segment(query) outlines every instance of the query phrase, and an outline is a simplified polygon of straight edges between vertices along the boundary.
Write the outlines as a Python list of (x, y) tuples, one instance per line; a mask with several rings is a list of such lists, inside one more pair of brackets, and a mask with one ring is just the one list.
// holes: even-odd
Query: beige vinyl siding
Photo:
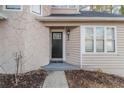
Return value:
[(122, 26), (117, 26), (117, 47), (116, 45), (117, 49), (117, 53), (113, 54), (115, 53), (110, 54), (104, 53), (93, 54), (95, 53), (91, 54), (93, 53), (88, 54), (84, 54), (82, 55), (83, 59), (83, 64), (100, 64), (98, 63), (103, 64), (124, 64), (124, 36), (123, 38), (124, 34), (123, 30), (124, 32), (124, 27)]
[(80, 27), (77, 27), (75, 28), (70, 31), (70, 35), (69, 40), (66, 40), (66, 59), (67, 63), (73, 64), (76, 65), (80, 65)]
[(95, 54), (94, 53), (86, 54), (85, 53), (82, 55), (82, 59), (83, 69), (93, 70), (97, 70), (101, 69), (104, 72), (115, 74), (119, 75), (124, 76), (124, 25), (119, 25), (119, 23), (115, 25), (112, 25), (117, 27), (117, 40), (116, 38), (117, 42), (117, 53), (113, 54), (115, 53), (111, 54), (113, 53), (110, 54), (104, 53), (99, 54), (101, 53)]

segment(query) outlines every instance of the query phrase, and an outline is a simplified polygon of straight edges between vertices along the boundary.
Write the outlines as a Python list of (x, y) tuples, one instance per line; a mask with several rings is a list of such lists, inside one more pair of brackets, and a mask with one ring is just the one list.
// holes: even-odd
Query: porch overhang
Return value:
[(4, 20), (8, 18), (7, 17), (0, 13), (0, 20)]
[(110, 21), (114, 22), (112, 21), (117, 22), (124, 22), (124, 17), (37, 17), (36, 20), (43, 22), (69, 22), (67, 21), (73, 22), (77, 22), (88, 21), (92, 22), (90, 21)]

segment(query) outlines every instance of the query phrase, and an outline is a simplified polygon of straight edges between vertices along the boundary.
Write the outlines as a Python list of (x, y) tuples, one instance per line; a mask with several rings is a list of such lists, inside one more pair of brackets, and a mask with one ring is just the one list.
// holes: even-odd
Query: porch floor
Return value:
[(62, 63), (50, 63), (47, 65), (42, 67), (46, 70), (50, 70), (57, 71), (70, 70), (76, 70), (80, 69), (80, 67), (75, 65), (69, 64), (64, 62)]

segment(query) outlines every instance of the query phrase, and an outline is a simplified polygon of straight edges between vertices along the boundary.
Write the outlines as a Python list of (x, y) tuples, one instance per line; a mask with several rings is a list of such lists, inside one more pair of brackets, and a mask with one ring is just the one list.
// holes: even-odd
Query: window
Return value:
[(53, 33), (53, 39), (62, 39), (61, 33)]
[(115, 37), (115, 27), (99, 27), (95, 26), (97, 27), (85, 27), (85, 52), (92, 52), (101, 53), (99, 52), (103, 53), (105, 52), (107, 53), (116, 52), (115, 47), (115, 40), (116, 42)]
[(93, 45), (94, 47), (93, 43), (94, 39), (93, 41), (93, 28), (91, 27), (87, 27), (85, 32), (86, 36), (85, 40), (86, 44), (85, 48), (86, 50), (84, 51), (89, 52), (93, 52)]
[(30, 10), (34, 13), (41, 15), (41, 5), (32, 5), (32, 9), (31, 7), (32, 10)]
[(96, 27), (96, 52), (104, 52), (104, 28), (102, 27)]
[(115, 37), (114, 28), (109, 28), (108, 26), (107, 31), (107, 52), (115, 52)]
[(52, 7), (63, 8), (76, 8), (78, 6), (74, 5), (52, 5)]
[(5, 9), (16, 10), (21, 10), (21, 6), (19, 5), (7, 5), (6, 4)]

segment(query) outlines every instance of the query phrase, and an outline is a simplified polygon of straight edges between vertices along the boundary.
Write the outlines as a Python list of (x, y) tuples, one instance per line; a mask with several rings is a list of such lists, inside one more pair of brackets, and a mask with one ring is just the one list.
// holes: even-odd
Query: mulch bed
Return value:
[(68, 83), (69, 87), (72, 88), (121, 88), (119, 87), (124, 88), (124, 78), (122, 77), (117, 76), (109, 74), (99, 72), (93, 71), (78, 70), (74, 70), (72, 71), (65, 71), (66, 76)]
[(15, 75), (13, 74), (0, 74), (0, 87), (5, 88), (37, 88), (42, 87), (47, 74), (46, 71), (42, 70), (38, 69), (40, 70), (37, 70), (29, 72), (22, 74), (21, 73), (18, 77), (18, 85), (15, 84)]

